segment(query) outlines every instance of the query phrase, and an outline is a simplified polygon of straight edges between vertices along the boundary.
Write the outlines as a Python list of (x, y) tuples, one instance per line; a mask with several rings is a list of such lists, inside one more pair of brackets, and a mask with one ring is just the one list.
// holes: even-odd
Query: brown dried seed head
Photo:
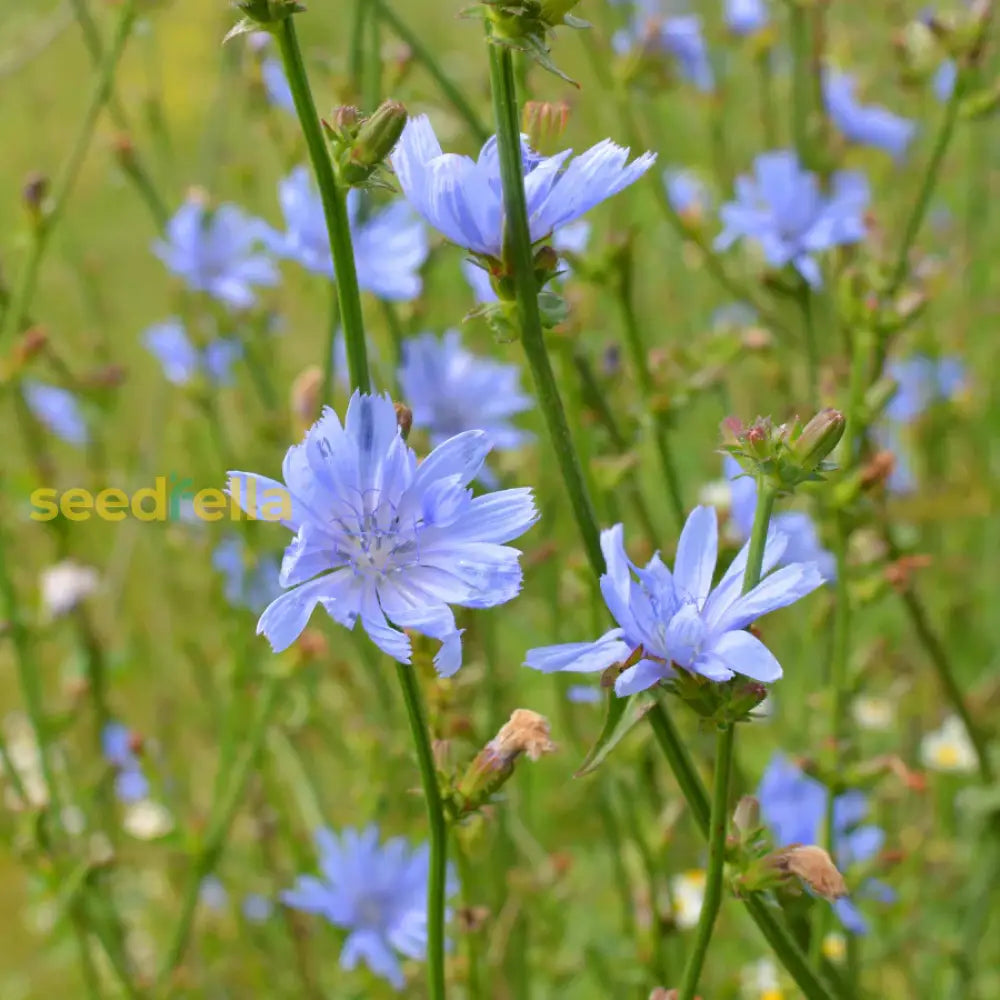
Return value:
[(503, 725), (491, 743), (492, 752), (502, 760), (510, 760), (523, 752), (533, 761), (537, 761), (542, 755), (556, 751), (556, 745), (551, 741), (549, 722), (544, 716), (527, 709), (516, 709), (511, 715), (509, 721)]
[(848, 894), (846, 883), (827, 851), (817, 845), (796, 845), (777, 853), (774, 858), (778, 868), (799, 878), (821, 897), (833, 901)]

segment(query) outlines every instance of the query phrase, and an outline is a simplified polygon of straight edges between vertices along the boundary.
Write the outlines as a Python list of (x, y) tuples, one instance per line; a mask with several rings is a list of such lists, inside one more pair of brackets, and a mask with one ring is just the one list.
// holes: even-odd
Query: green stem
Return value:
[(709, 856), (705, 890), (694, 943), (686, 963), (679, 992), (679, 1000), (693, 1000), (721, 904), (728, 811), (728, 796), (736, 727), (732, 724), (723, 724), (718, 731), (714, 782), (709, 827)]
[[(481, 953), (483, 940), (482, 928), (469, 927), (464, 934), (467, 961), (466, 982), (467, 1000), (484, 1000), (486, 994), (483, 988)], [(463, 903), (470, 916), (474, 914), (476, 902), (474, 887), (477, 882), (472, 862), (460, 846), (456, 846), (455, 854), (462, 891)]]
[(685, 510), (679, 478), (671, 449), (667, 415), (654, 405), (655, 387), (649, 365), (649, 360), (632, 298), (632, 280), (631, 253), (622, 259), (618, 296), (626, 338), (645, 407), (653, 424), (653, 435), (672, 511), (678, 531), (682, 529), (685, 522)]
[[(693, 1000), (721, 904), (729, 807), (729, 786), (735, 743), (735, 724), (722, 722), (718, 731), (713, 791), (708, 826), (709, 854), (705, 893), (697, 927), (694, 944), (686, 962), (678, 1000)], [(758, 499), (749, 544), (747, 563), (743, 576), (742, 593), (746, 594), (760, 582), (769, 524), (776, 496), (775, 488), (762, 475), (758, 480)]]
[(892, 297), (901, 286), (908, 272), (910, 251), (923, 223), (931, 198), (937, 183), (942, 165), (953, 136), (958, 117), (958, 113), (964, 89), (960, 68), (953, 92), (946, 106), (942, 123), (936, 138), (927, 170), (924, 175), (919, 192), (906, 223), (894, 270), (885, 295)]
[(340, 314), (338, 290), (335, 282), (330, 282), (330, 301), (326, 342), (326, 351), (322, 368), (323, 375), (321, 384), (320, 407), (331, 404), (333, 395), (335, 372), (335, 343), (340, 321)]
[(815, 305), (813, 292), (809, 285), (803, 281), (799, 293), (799, 301), (802, 314), (804, 340), (806, 351), (808, 378), (808, 388), (810, 403), (818, 403), (818, 382), (819, 358), (815, 317)]
[(430, 830), (430, 860), (428, 877), (427, 924), (427, 962), (428, 994), (431, 1000), (444, 1000), (446, 994), (444, 951), (445, 894), (447, 863), (447, 828), (423, 701), (413, 665), (397, 663), (396, 666), (418, 759)]
[(129, 36), (136, 12), (136, 0), (126, 0), (121, 10), (111, 44), (105, 52), (99, 67), (96, 81), (68, 157), (53, 188), (51, 203), (35, 224), (34, 235), (27, 260), (0, 324), (0, 344), (21, 329), (34, 294), (42, 261), (51, 236), (62, 216), (91, 143), (100, 113), (110, 96), (116, 68)]
[(242, 802), (246, 784), (257, 761), (282, 691), (282, 677), (268, 676), (259, 697), (256, 717), (251, 722), (242, 754), (234, 763), (223, 794), (218, 798), (209, 819), (204, 842), (194, 862), (183, 896), (180, 915), (174, 928), (165, 956), (156, 976), (156, 988), (167, 990), (169, 977), (183, 959), (192, 930), (202, 880), (213, 871), (222, 853), (231, 825)]
[(591, 567), (598, 576), (605, 570), (595, 512), (586, 488), (581, 463), (570, 432), (563, 404), (547, 352), (538, 305), (538, 292), (526, 210), (520, 140), (520, 129), (511, 53), (509, 49), (497, 44), (489, 44), (491, 84), (506, 222), (504, 255), (513, 273), (522, 344), (531, 370), (539, 402)]
[(458, 114), (465, 122), (479, 143), (484, 143), (491, 134), (457, 84), (449, 78), (433, 53), (423, 44), (406, 23), (402, 21), (398, 15), (386, 0), (373, 0), (381, 18), (410, 50), (416, 60), (424, 66)]
[(772, 58), (771, 51), (767, 49), (759, 54), (755, 60), (758, 84), (761, 123), (767, 149), (775, 149), (778, 145), (778, 136), (774, 100), (773, 85)]
[[(122, 170), (132, 182), (153, 216), (158, 229), (163, 230), (169, 218), (169, 211), (156, 188), (146, 167), (135, 148), (131, 146), (127, 156), (121, 160)], [(103, 46), (93, 17), (85, 0), (71, 0), (74, 14), (83, 34), (85, 44), (95, 68), (99, 67), (103, 58)], [(108, 96), (107, 107), (116, 127), (127, 135), (131, 145), (131, 129), (125, 112), (112, 89)]]
[[(346, 200), (346, 191), (337, 184), (310, 88), (294, 25), (294, 17), (289, 16), (282, 21), (277, 35), (283, 62), (319, 189), (332, 252), (338, 298), (346, 342), (351, 385), (365, 393), (371, 392), (362, 311)], [(324, 358), (324, 371), (330, 361)]]
[[(625, 455), (629, 449), (628, 445), (609, 406), (604, 392), (599, 384), (588, 359), (580, 350), (573, 350), (572, 361), (580, 379), (583, 403), (592, 410), (601, 424), (605, 429), (612, 446), (619, 455)], [(631, 466), (625, 473), (624, 482), (635, 510), (651, 545), (657, 548), (659, 535), (648, 506), (642, 493), (636, 468)]]
[(809, 124), (810, 108), (810, 96), (813, 91), (810, 69), (809, 46), (809, 27), (805, 5), (799, 0), (789, 0), (789, 31), (792, 60), (791, 96), (792, 136), (801, 164), (806, 168), (810, 167), (812, 161)]
[(349, 57), (349, 73), (351, 84), (351, 93), (356, 100), (360, 100), (363, 86), (365, 33), (370, 6), (368, 0), (355, 0)]

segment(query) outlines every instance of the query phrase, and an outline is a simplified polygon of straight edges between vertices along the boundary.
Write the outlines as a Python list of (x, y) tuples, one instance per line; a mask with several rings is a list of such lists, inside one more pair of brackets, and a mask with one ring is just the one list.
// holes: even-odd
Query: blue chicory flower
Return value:
[(91, 438), (77, 399), (70, 391), (31, 380), (25, 380), (22, 385), (25, 401), (32, 414), (47, 430), (67, 443), (80, 447), (86, 445)]
[(218, 912), (222, 911), (228, 903), (228, 893), (222, 881), (216, 875), (210, 875), (202, 879), (199, 888), (199, 901), (211, 910)]
[(291, 88), (280, 59), (270, 55), (261, 62), (261, 77), (268, 100), (271, 105), (289, 113), (295, 113), (294, 99)]
[[(335, 925), (349, 932), (340, 955), (340, 967), (349, 971), (357, 967), (359, 961), (400, 991), (406, 984), (399, 956), (417, 960), (425, 958), (427, 945), (426, 913), (429, 849), (426, 844), (414, 849), (402, 838), (392, 838), (380, 846), (378, 828), (373, 825), (360, 832), (348, 828), (339, 835), (327, 829), (318, 830), (315, 837), (322, 877), (300, 876), (293, 889), (282, 893), (282, 900), (288, 907), (323, 916)], [(459, 888), (450, 868), (445, 890), (450, 896)]]
[(679, 215), (692, 214), (701, 217), (709, 208), (709, 195), (704, 183), (690, 171), (669, 167), (662, 176), (670, 204)]
[(256, 301), (254, 286), (276, 286), (279, 280), (279, 273), (272, 259), (263, 249), (268, 233), (266, 224), (247, 215), (235, 205), (225, 203), (212, 211), (199, 199), (191, 196), (167, 224), (166, 239), (154, 242), (153, 250), (171, 272), (182, 278), (192, 290), (204, 292), (233, 308), (240, 309), (251, 307)]
[(886, 151), (897, 161), (902, 159), (916, 132), (916, 124), (877, 105), (864, 105), (858, 102), (855, 95), (856, 83), (850, 75), (829, 71), (824, 74), (823, 85), (824, 99), (829, 117), (848, 141), (862, 145), (870, 145)]
[(764, 0), (726, 0), (724, 13), (726, 24), (730, 31), (739, 36), (749, 35), (762, 29), (768, 24), (769, 18), (767, 7)]
[(714, 87), (714, 76), (699, 16), (691, 14), (665, 16), (660, 0), (634, 0), (632, 19), (628, 27), (616, 32), (612, 38), (612, 47), (620, 54), (638, 52), (645, 56), (663, 54), (676, 60), (681, 77), (703, 92), (711, 92)]
[[(451, 241), (473, 252), (501, 259), (504, 217), (498, 155), (495, 136), (485, 143), (477, 160), (455, 154), (444, 154), (426, 115), (409, 119), (390, 159), (405, 196), (421, 216)], [(531, 240), (536, 244), (638, 179), (655, 162), (655, 154), (646, 153), (627, 164), (629, 150), (606, 139), (569, 162), (571, 149), (546, 158), (532, 151), (522, 136), (522, 156)]]
[(352, 629), (359, 618), (373, 643), (400, 663), (410, 663), (410, 639), (388, 622), (442, 641), (435, 663), (441, 676), (452, 676), (462, 664), (461, 637), (450, 605), (483, 608), (505, 603), (518, 594), (521, 584), (520, 551), (502, 544), (522, 534), (538, 519), (530, 488), (505, 490), (473, 498), (468, 485), (479, 472), (492, 445), (485, 431), (469, 430), (445, 441), (420, 463), (401, 435), (391, 397), (354, 393), (343, 425), (328, 407), (301, 444), (290, 448), (283, 463), (284, 484), (252, 473), (230, 472), (230, 492), (244, 509), (260, 518), (273, 519), (278, 498), (282, 523), (297, 534), (285, 553), (279, 582), (289, 590), (266, 608), (258, 623), (257, 633), (266, 635), (276, 652), (287, 648), (301, 633), (318, 603), (341, 625)]
[[(779, 753), (769, 763), (757, 791), (762, 817), (779, 847), (801, 844), (818, 844), (823, 842), (829, 793), (824, 785), (806, 774)], [(832, 854), (839, 869), (846, 872), (853, 865), (870, 860), (881, 850), (885, 839), (884, 831), (875, 825), (863, 824), (868, 812), (867, 798), (860, 791), (851, 790), (836, 797), (833, 806), (833, 823), (834, 841)], [(832, 904), (846, 930), (856, 934), (867, 933), (867, 924), (851, 898), (845, 897)], [(865, 894), (890, 902), (895, 896), (889, 887), (871, 878), (860, 889)]]
[(719, 548), (715, 508), (699, 506), (689, 516), (679, 539), (673, 574), (663, 564), (657, 552), (643, 570), (631, 563), (625, 552), (621, 524), (602, 532), (601, 543), (607, 570), (600, 581), (603, 598), (618, 625), (595, 642), (564, 644), (530, 650), (525, 665), (544, 672), (567, 671), (583, 672), (600, 671), (625, 660), (641, 645), (645, 657), (621, 673), (614, 686), (621, 697), (646, 689), (673, 676), (676, 667), (716, 681), (724, 681), (739, 673), (765, 683), (776, 680), (783, 674), (778, 662), (762, 643), (745, 628), (759, 617), (797, 601), (822, 585), (822, 577), (814, 565), (795, 563), (770, 574), (783, 555), (788, 540), (778, 532), (769, 533), (765, 549), (762, 581), (747, 594), (740, 596), (749, 547), (745, 545), (715, 588), (711, 587)]
[(458, 433), (478, 429), (485, 432), (494, 448), (505, 450), (520, 447), (531, 436), (512, 424), (511, 418), (533, 406), (533, 399), (520, 391), (520, 372), (517, 366), (477, 356), (463, 346), (461, 335), (457, 330), (448, 330), (440, 338), (432, 333), (424, 333), (408, 339), (402, 344), (402, 363), (397, 374), (403, 397), (412, 411), (414, 426), (428, 431), (432, 446), (438, 446)]
[(222, 539), (212, 554), (212, 565), (224, 578), (224, 595), (229, 604), (236, 608), (245, 608), (259, 613), (281, 593), (280, 568), (277, 559), (271, 556), (260, 555), (253, 561), (249, 561), (243, 539), (235, 534)]
[(596, 704), (601, 702), (602, 698), (602, 694), (601, 689), (593, 685), (572, 685), (567, 688), (566, 697), (570, 702), (580, 704)]
[(956, 358), (932, 359), (921, 354), (906, 360), (893, 360), (886, 365), (885, 373), (896, 382), (897, 388), (884, 411), (882, 420), (875, 426), (873, 435), (879, 446), (894, 453), (895, 463), (887, 484), (888, 490), (898, 493), (912, 492), (917, 486), (917, 478), (908, 457), (908, 445), (904, 428), (914, 423), (933, 403), (952, 399), (960, 392), (966, 382), (965, 366)]
[(146, 329), (142, 339), (145, 345), (160, 361), (166, 380), (177, 385), (185, 385), (200, 375), (215, 385), (228, 385), (232, 380), (231, 366), (242, 355), (242, 346), (238, 341), (227, 338), (218, 338), (201, 348), (194, 345), (188, 336), (183, 323), (179, 318), (173, 317)]
[(725, 250), (742, 237), (752, 240), (760, 246), (768, 264), (778, 269), (790, 263), (811, 286), (818, 287), (823, 283), (820, 270), (813, 254), (837, 246), (862, 241), (866, 234), (864, 214), (869, 198), (869, 188), (864, 175), (854, 171), (839, 171), (832, 176), (832, 194), (827, 197), (821, 192), (816, 175), (801, 168), (795, 152), (777, 151), (759, 155), (755, 162), (753, 177), (743, 176), (736, 181), (736, 200), (721, 206), (720, 214), (725, 228), (715, 241), (716, 250)]
[(957, 82), (958, 72), (957, 65), (954, 60), (949, 59), (941, 63), (932, 79), (932, 91), (939, 102), (945, 103), (951, 98)]
[[(363, 193), (353, 188), (348, 194), (347, 201), (359, 286), (382, 299), (393, 301), (408, 301), (420, 296), (422, 280), (419, 272), (427, 257), (429, 250), (425, 228), (406, 202), (399, 199), (363, 218), (361, 214)], [(308, 169), (300, 166), (279, 183), (279, 199), (287, 231), (283, 233), (271, 232), (268, 241), (272, 250), (281, 256), (295, 260), (308, 270), (332, 278), (335, 273), (321, 198)]]
[(264, 923), (270, 918), (274, 910), (274, 905), (270, 899), (258, 893), (249, 893), (244, 898), (241, 904), (241, 909), (244, 919), (252, 923)]
[[(832, 553), (823, 548), (815, 525), (810, 516), (802, 511), (783, 511), (773, 515), (771, 519), (772, 528), (786, 537), (786, 546), (778, 565), (787, 565), (795, 563), (812, 563), (826, 582), (836, 580), (836, 560)], [(757, 485), (753, 477), (745, 474), (737, 461), (728, 454), (724, 459), (724, 473), (731, 486), (730, 519), (741, 542), (746, 542), (750, 537), (757, 505)]]
[(136, 802), (147, 797), (149, 790), (149, 784), (142, 770), (142, 766), (132, 747), (130, 730), (119, 722), (108, 722), (102, 731), (101, 736), (102, 751), (105, 759), (116, 770), (115, 783), (115, 791), (120, 801), (127, 803)]

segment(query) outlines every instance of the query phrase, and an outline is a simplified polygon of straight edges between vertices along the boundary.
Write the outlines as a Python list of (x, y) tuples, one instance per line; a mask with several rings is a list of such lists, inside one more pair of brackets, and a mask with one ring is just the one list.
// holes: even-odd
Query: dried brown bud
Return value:
[(405, 404), (397, 401), (394, 405), (396, 414), (397, 422), (404, 440), (408, 438), (412, 426), (413, 420), (412, 410)]
[(551, 741), (549, 722), (545, 717), (531, 710), (525, 709), (515, 709), (507, 723), (503, 725), (490, 745), (495, 755), (502, 760), (511, 760), (523, 752), (533, 761), (537, 761), (542, 755), (556, 751), (556, 745)]
[(360, 122), (361, 116), (358, 108), (354, 106), (346, 105), (335, 108), (331, 115), (330, 124), (335, 130), (340, 131), (351, 128)]
[(48, 193), (49, 181), (45, 175), (39, 172), (32, 172), (25, 181), (23, 192), (24, 202), (30, 211), (35, 212), (40, 210)]
[(772, 858), (777, 868), (802, 880), (815, 892), (823, 898), (832, 901), (847, 895), (848, 891), (844, 879), (826, 850), (816, 845), (795, 845), (775, 853)]
[(912, 577), (917, 570), (925, 568), (932, 564), (932, 557), (925, 554), (914, 554), (901, 557), (885, 567), (884, 574), (886, 581), (896, 590), (900, 592), (905, 591), (910, 585)]
[(23, 335), (21, 340), (16, 349), (16, 355), (18, 363), (23, 364), (38, 354), (46, 347), (49, 337), (43, 328), (35, 326), (28, 329)]
[(312, 366), (303, 370), (293, 381), (290, 393), (290, 405), (293, 417), (300, 429), (306, 429), (316, 420), (320, 406), (320, 396), (322, 388), (323, 376), (322, 372), (318, 366)]
[(325, 658), (328, 651), (328, 643), (323, 633), (318, 630), (307, 628), (301, 635), (295, 644), (302, 663)]
[(569, 105), (563, 101), (558, 103), (534, 101), (528, 101), (524, 106), (522, 114), (522, 126), (533, 148), (540, 148), (557, 139), (563, 134), (568, 124), (570, 111)]
[(861, 485), (866, 490), (883, 485), (891, 475), (895, 467), (895, 457), (891, 451), (883, 450), (876, 453), (866, 465), (861, 469)]
[(490, 916), (490, 910), (484, 906), (475, 906), (473, 907), (461, 907), (456, 912), (458, 927), (460, 933), (468, 934), (475, 933), (483, 929)]
[(143, 736), (139, 733), (134, 731), (130, 731), (129, 736), (129, 749), (133, 755), (139, 755), (143, 752), (145, 741)]

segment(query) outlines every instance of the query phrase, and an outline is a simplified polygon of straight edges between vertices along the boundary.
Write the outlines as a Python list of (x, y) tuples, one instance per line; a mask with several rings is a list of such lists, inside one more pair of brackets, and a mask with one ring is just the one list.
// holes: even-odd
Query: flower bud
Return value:
[(413, 422), (413, 414), (411, 409), (405, 404), (397, 401), (394, 405), (398, 425), (403, 439), (407, 441)]
[(535, 762), (544, 754), (554, 752), (557, 746), (551, 741), (548, 719), (528, 709), (516, 709), (494, 738), (480, 752), (472, 762), (458, 785), (458, 794), (463, 801), (462, 811), (472, 811), (494, 794), (513, 774), (516, 761), (523, 753)]
[(551, 26), (567, 23), (566, 17), (573, 8), (577, 6), (580, 0), (541, 0), (541, 19)]
[(25, 182), (22, 193), (24, 204), (33, 222), (37, 223), (41, 221), (44, 213), (45, 203), (49, 189), (49, 179), (43, 174), (39, 172), (31, 172)]
[(303, 434), (315, 421), (320, 408), (320, 397), (324, 375), (318, 366), (312, 366), (303, 370), (293, 381), (290, 393), (290, 406), (294, 422)]
[(821, 411), (808, 422), (792, 446), (792, 453), (802, 468), (808, 471), (816, 469), (838, 444), (844, 433), (846, 422), (843, 414), (835, 409), (828, 408)]
[(733, 825), (740, 834), (743, 841), (752, 837), (755, 832), (761, 828), (760, 807), (758, 800), (751, 796), (742, 796), (738, 803), (733, 815)]
[(780, 871), (798, 878), (817, 894), (828, 901), (833, 901), (848, 894), (846, 883), (827, 851), (817, 845), (797, 845), (775, 852), (771, 857), (771, 862)]
[(522, 114), (522, 129), (528, 136), (528, 141), (533, 148), (538, 149), (557, 139), (565, 132), (569, 119), (570, 107), (565, 101), (557, 103), (537, 101), (527, 101), (524, 106)]
[(387, 158), (397, 144), (407, 121), (406, 108), (398, 102), (387, 100), (370, 116), (361, 123), (340, 165), (340, 177), (347, 183), (353, 185), (364, 183)]

